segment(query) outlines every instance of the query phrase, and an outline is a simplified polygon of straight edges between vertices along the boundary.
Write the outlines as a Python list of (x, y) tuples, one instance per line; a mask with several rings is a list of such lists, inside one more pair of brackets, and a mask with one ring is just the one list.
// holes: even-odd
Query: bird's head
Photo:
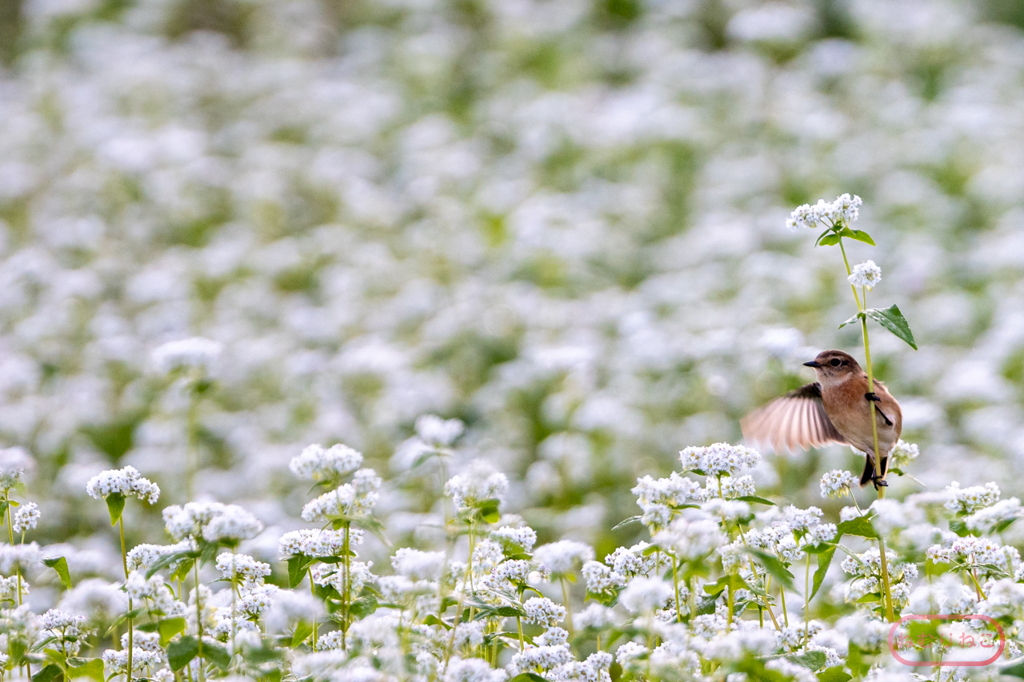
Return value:
[(860, 367), (856, 360), (849, 354), (839, 350), (826, 350), (818, 354), (815, 359), (803, 364), (815, 369), (818, 380), (824, 385), (842, 381), (850, 376), (860, 372)]

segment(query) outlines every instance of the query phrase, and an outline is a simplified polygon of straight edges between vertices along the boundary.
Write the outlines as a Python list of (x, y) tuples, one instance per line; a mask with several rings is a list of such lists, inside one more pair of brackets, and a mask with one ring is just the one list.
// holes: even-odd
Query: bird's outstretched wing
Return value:
[(745, 439), (760, 445), (768, 445), (775, 450), (793, 450), (797, 447), (805, 449), (831, 443), (848, 443), (830, 421), (822, 402), (820, 384), (816, 382), (804, 386), (774, 400), (741, 420), (741, 428)]

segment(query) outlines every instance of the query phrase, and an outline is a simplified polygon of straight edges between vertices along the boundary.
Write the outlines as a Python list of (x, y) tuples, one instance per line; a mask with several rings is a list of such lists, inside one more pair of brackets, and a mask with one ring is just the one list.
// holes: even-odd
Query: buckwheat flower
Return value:
[(611, 593), (626, 585), (625, 577), (615, 572), (605, 564), (595, 561), (588, 561), (583, 565), (581, 572), (586, 584), (587, 592), (593, 594)]
[(189, 502), (182, 506), (174, 505), (165, 508), (162, 513), (166, 531), (176, 540), (180, 541), (190, 538), (202, 537), (204, 526), (216, 516), (224, 512), (225, 505), (215, 502)]
[(568, 644), (568, 633), (564, 628), (553, 626), (547, 629), (544, 633), (539, 636), (534, 638), (535, 644), (539, 646), (556, 646)]
[(850, 493), (852, 487), (857, 481), (856, 477), (850, 472), (844, 470), (836, 469), (825, 473), (821, 478), (820, 483), (820, 491), (822, 497), (831, 498), (838, 498)]
[(587, 607), (573, 617), (574, 625), (580, 629), (593, 629), (598, 630), (616, 624), (615, 612), (610, 608), (596, 602), (591, 602)]
[(314, 480), (332, 479), (347, 475), (359, 469), (363, 462), (363, 454), (345, 445), (337, 444), (326, 449), (316, 443), (308, 446), (296, 457), (291, 460), (289, 467), (293, 474), (303, 479)]
[(480, 621), (459, 623), (455, 631), (455, 643), (457, 647), (477, 647), (482, 645), (484, 641), (484, 623)]
[[(58, 605), (61, 610), (73, 614), (85, 616), (92, 622), (107, 623), (115, 618), (128, 609), (128, 597), (119, 584), (111, 584), (104, 580), (96, 578), (89, 578), (80, 582), (70, 590), (65, 592)], [(14, 581), (15, 595), (17, 589), (16, 578), (4, 579)], [(26, 583), (23, 579), (22, 583), (23, 589)]]
[(873, 261), (870, 260), (854, 266), (848, 280), (853, 286), (864, 287), (870, 290), (879, 283), (882, 277), (881, 270)]
[(887, 641), (891, 628), (891, 624), (870, 616), (864, 611), (840, 618), (837, 622), (835, 629), (848, 638), (850, 642), (865, 651), (872, 652), (878, 651)]
[(156, 484), (141, 476), (139, 472), (131, 465), (118, 470), (107, 470), (95, 476), (87, 483), (86, 492), (95, 499), (104, 499), (111, 495), (117, 494), (126, 497), (136, 497), (153, 504), (159, 499), (160, 489)]
[(635, 642), (627, 642), (618, 648), (615, 655), (616, 661), (622, 667), (627, 669), (641, 660), (646, 659), (649, 653), (649, 649), (647, 647)]
[(908, 443), (900, 439), (892, 449), (889, 454), (889, 469), (898, 468), (902, 470), (906, 468), (913, 461), (918, 458), (920, 453), (918, 445), (912, 443)]
[(709, 519), (695, 519), (681, 518), (674, 521), (664, 530), (657, 533), (653, 539), (657, 544), (681, 560), (694, 561), (702, 558), (713, 552), (718, 547), (728, 542), (718, 523)]
[(58, 609), (49, 609), (41, 618), (40, 624), (43, 629), (49, 631), (55, 636), (60, 636), (64, 638), (78, 637), (81, 633), (81, 630), (85, 623), (84, 617), (66, 613)]
[(814, 672), (785, 658), (774, 658), (765, 663), (765, 669), (775, 672), (794, 682), (817, 682), (817, 677)]
[(423, 442), (438, 446), (449, 446), (465, 432), (465, 425), (461, 420), (455, 419), (446, 420), (434, 415), (424, 415), (417, 418), (415, 425), (416, 433)]
[(555, 576), (571, 573), (581, 567), (585, 563), (594, 559), (594, 550), (587, 544), (569, 540), (562, 540), (557, 542), (544, 545), (538, 548), (535, 553), (536, 560), (550, 571)]
[(838, 533), (836, 524), (827, 523), (817, 525), (810, 530), (810, 538), (816, 543), (821, 543), (832, 542)]
[(449, 662), (442, 682), (503, 682), (506, 678), (504, 670), (494, 670), (486, 660), (477, 658), (461, 659), (454, 656)]
[(38, 505), (33, 502), (25, 502), (20, 505), (13, 514), (12, 523), (12, 527), (15, 533), (23, 533), (36, 527), (41, 516)]
[(955, 481), (944, 490), (949, 497), (944, 507), (954, 513), (972, 514), (979, 509), (993, 505), (1000, 499), (1000, 488), (993, 482), (987, 483), (983, 486), (975, 486), (961, 489), (959, 483)]
[(1020, 501), (1017, 497), (999, 501), (990, 507), (981, 509), (966, 518), (965, 522), (969, 530), (985, 533), (999, 532), (1024, 514), (1022, 510)]
[(775, 652), (776, 644), (776, 637), (773, 631), (762, 629), (753, 630), (734, 630), (725, 634), (714, 637), (702, 646), (702, 655), (709, 659), (726, 662), (737, 662), (751, 656), (767, 656)]
[(734, 475), (745, 469), (754, 468), (761, 460), (761, 455), (755, 450), (742, 446), (736, 446), (725, 443), (716, 443), (706, 447), (693, 447), (687, 448), (680, 452), (680, 460), (684, 471), (697, 471), (709, 476)]
[[(173, 545), (139, 544), (127, 552), (127, 559), (129, 570), (148, 570), (162, 558), (168, 555), (195, 550), (195, 543), (187, 539)], [(179, 561), (169, 568), (173, 570)]]
[(263, 529), (263, 524), (250, 513), (238, 505), (225, 505), (223, 511), (208, 522), (203, 529), (203, 538), (208, 542), (222, 542), (226, 544), (236, 544), (243, 540), (250, 539), (259, 534)]
[(655, 566), (653, 557), (644, 555), (644, 551), (649, 547), (649, 543), (641, 542), (629, 548), (619, 547), (605, 557), (605, 563), (611, 566), (613, 570), (629, 579), (639, 576), (648, 576)]
[[(5, 601), (16, 602), (19, 594), (19, 581), (17, 577), (0, 577), (0, 601)], [(27, 592), (27, 583), (23, 578), (20, 582), (20, 590), (23, 597)]]
[(501, 499), (508, 490), (508, 479), (504, 474), (495, 472), (485, 476), (481, 473), (475, 472), (467, 475), (457, 475), (451, 478), (445, 485), (445, 495), (452, 498), (456, 508), (460, 511), (475, 507), (488, 499)]
[[(313, 583), (322, 586), (332, 586), (342, 594), (345, 589), (345, 566), (342, 562), (337, 564), (323, 564), (315, 566), (310, 572)], [(376, 577), (370, 570), (374, 562), (353, 561), (349, 562), (351, 577), (348, 582), (353, 594), (358, 594), (367, 583), (376, 581)]]
[(840, 518), (841, 522), (849, 521), (862, 516), (866, 513), (854, 506), (848, 506), (840, 510)]
[(392, 565), (397, 574), (404, 576), (412, 580), (439, 580), (442, 574), (445, 564), (445, 552), (426, 552), (408, 548), (399, 548), (391, 559)]
[(745, 546), (740, 540), (726, 545), (719, 546), (716, 551), (721, 557), (724, 571), (728, 573), (735, 573), (746, 566), (748, 562), (748, 554)]
[(324, 522), (336, 517), (345, 516), (365, 516), (369, 514), (379, 497), (377, 493), (372, 491), (364, 494), (358, 492), (353, 484), (347, 483), (334, 490), (323, 494), (307, 503), (302, 510), (302, 518), (309, 523)]
[(25, 450), (19, 447), (0, 449), (0, 489), (7, 493), (35, 471), (35, 463)]
[(643, 510), (652, 505), (661, 505), (678, 506), (684, 504), (693, 499), (700, 489), (700, 485), (696, 481), (673, 472), (668, 478), (653, 479), (650, 475), (637, 479), (637, 485), (630, 490), (638, 499), (637, 503)]
[(832, 204), (832, 219), (836, 224), (843, 223), (847, 225), (857, 221), (859, 217), (859, 209), (862, 205), (862, 199), (858, 196), (845, 193), (838, 197)]
[(188, 370), (197, 370), (208, 373), (213, 364), (223, 349), (223, 344), (200, 337), (195, 337), (166, 343), (156, 348), (152, 354), (152, 361), (158, 371), (167, 374), (179, 369)]
[(522, 560), (511, 560), (500, 563), (493, 567), (485, 580), (485, 585), (491, 589), (505, 590), (525, 586), (530, 582), (530, 577), (533, 569), (528, 561)]
[(674, 595), (672, 586), (659, 578), (636, 578), (631, 580), (620, 594), (619, 601), (626, 609), (633, 613), (651, 613), (666, 606)]
[(553, 602), (552, 600), (541, 597), (533, 597), (525, 602), (523, 605), (527, 622), (551, 627), (562, 621), (565, 617), (566, 613), (566, 608)]
[[(786, 224), (789, 229), (794, 231), (804, 228), (815, 229), (831, 226), (831, 205), (819, 200), (817, 204), (813, 206), (806, 204), (801, 205), (792, 211), (791, 215)], [(827, 219), (830, 224), (825, 224)]]
[[(743, 476), (730, 476), (721, 478), (721, 494), (726, 500), (740, 497), (756, 495), (756, 488), (754, 482), (753, 477), (748, 474)], [(709, 480), (708, 489), (714, 493), (715, 487)], [(714, 494), (704, 496), (706, 500), (714, 497)]]
[(573, 654), (565, 644), (556, 646), (527, 646), (525, 650), (514, 655), (506, 669), (509, 674), (514, 676), (522, 672), (546, 672), (573, 661)]
[[(343, 556), (345, 544), (345, 532), (325, 529), (301, 529), (284, 533), (279, 540), (279, 557), (284, 561), (299, 555), (318, 558)], [(364, 533), (361, 529), (349, 529), (349, 548), (363, 543)]]
[(216, 569), (221, 572), (221, 577), (225, 579), (240, 578), (245, 589), (250, 590), (263, 584), (264, 579), (271, 574), (271, 569), (269, 564), (258, 561), (249, 555), (225, 552), (218, 555), (216, 561)]
[(537, 538), (536, 532), (531, 528), (526, 526), (517, 528), (505, 526), (490, 532), (490, 538), (500, 544), (506, 551), (510, 551), (514, 553), (529, 552), (533, 549)]
[[(106, 649), (102, 655), (106, 671), (110, 674), (126, 674), (129, 658), (127, 650), (114, 650)], [(133, 672), (138, 672), (148, 668), (157, 666), (162, 663), (162, 655), (156, 652), (148, 651), (135, 647), (132, 651), (132, 666)]]
[(40, 547), (36, 542), (14, 545), (0, 545), (0, 574), (12, 575), (19, 571), (23, 574), (31, 568), (40, 563), (42, 558)]
[(818, 524), (823, 517), (823, 513), (821, 509), (813, 506), (806, 509), (800, 509), (792, 505), (788, 505), (783, 511), (783, 514), (786, 524), (794, 531), (800, 532), (805, 531)]

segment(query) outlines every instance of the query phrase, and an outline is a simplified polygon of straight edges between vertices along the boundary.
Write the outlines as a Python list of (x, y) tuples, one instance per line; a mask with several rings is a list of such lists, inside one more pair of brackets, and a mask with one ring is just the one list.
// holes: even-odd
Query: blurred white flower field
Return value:
[[(125, 0), (21, 0), (0, 7), (0, 433), (7, 545), (0, 552), (0, 647), (7, 675), (104, 676), (139, 665), (136, 678), (208, 677), (487, 680), (532, 673), (551, 679), (840, 679), (907, 674), (887, 653), (876, 540), (884, 538), (896, 612), (988, 615), (1006, 627), (1008, 655), (1020, 621), (1020, 472), (1024, 463), (1024, 128), (1024, 13), (1010, 0)], [(837, 446), (789, 457), (711, 443), (739, 443), (739, 417), (808, 379), (800, 365), (823, 348), (859, 349), (839, 263), (794, 228), (820, 225), (819, 199), (847, 193), (839, 211), (878, 243), (847, 242), (854, 284), (898, 305), (915, 332), (917, 351), (886, 334), (871, 338), (874, 370), (903, 405), (905, 442), (885, 501), (849, 484), (863, 456)], [(947, 675), (990, 675), (992, 667), (943, 669)]]

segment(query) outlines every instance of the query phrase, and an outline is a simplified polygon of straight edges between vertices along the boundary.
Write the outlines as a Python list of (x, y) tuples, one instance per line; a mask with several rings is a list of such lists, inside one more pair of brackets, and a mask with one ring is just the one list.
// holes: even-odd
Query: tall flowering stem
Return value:
[[(868, 384), (873, 390), (874, 380), (866, 313), (866, 299), (868, 287), (862, 286), (861, 296), (858, 296), (855, 284), (851, 281), (851, 288), (854, 294), (860, 316), (861, 326), (865, 350), (865, 368), (868, 378)], [(883, 585), (886, 615), (890, 622), (896, 622), (892, 601), (891, 589), (885, 545), (883, 537), (878, 537), (882, 581)], [(870, 421), (872, 429), (874, 464), (876, 478), (881, 478), (883, 474), (879, 449), (877, 423), (877, 408), (874, 401), (868, 401), (872, 417)], [(853, 274), (840, 236), (838, 242), (843, 256), (848, 278), (852, 278)], [(879, 499), (885, 499), (885, 486), (875, 486)]]
[[(132, 680), (133, 664), (134, 633), (132, 612), (133, 608), (133, 601), (130, 591), (128, 594), (128, 605), (129, 611), (127, 620), (128, 624), (128, 655), (127, 678)], [(118, 520), (123, 567), (126, 583), (129, 575), (127, 561), (127, 553), (124, 532), (124, 528), (123, 515)]]

